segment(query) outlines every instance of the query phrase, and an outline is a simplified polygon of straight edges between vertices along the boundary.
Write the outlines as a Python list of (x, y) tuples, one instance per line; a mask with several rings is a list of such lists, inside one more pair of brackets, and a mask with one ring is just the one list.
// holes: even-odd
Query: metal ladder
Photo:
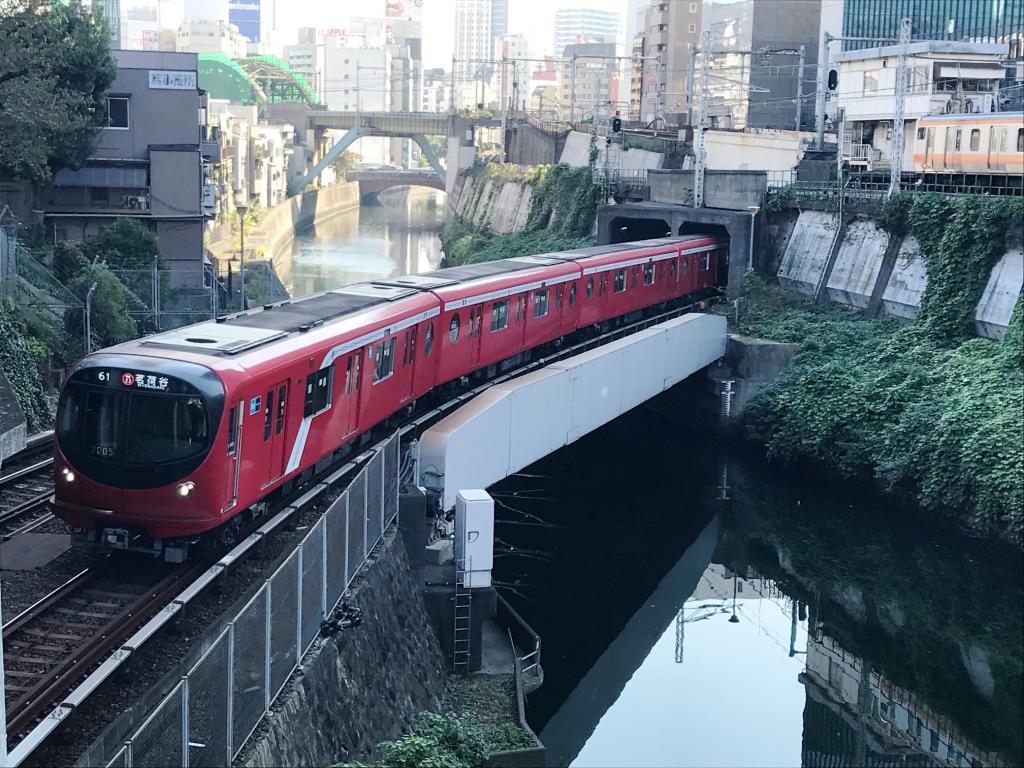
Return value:
[(472, 593), (471, 588), (465, 586), (466, 580), (471, 571), (471, 559), (464, 561), (460, 559), (456, 561), (456, 576), (454, 606), (453, 661), (453, 671), (457, 674), (468, 674), (470, 665), (470, 636)]

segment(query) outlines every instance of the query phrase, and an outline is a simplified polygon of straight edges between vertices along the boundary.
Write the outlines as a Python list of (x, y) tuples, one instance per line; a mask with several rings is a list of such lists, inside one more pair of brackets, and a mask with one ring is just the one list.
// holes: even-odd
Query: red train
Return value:
[(114, 547), (159, 553), (171, 560), (183, 559), (192, 543), (211, 541), (227, 543), (237, 536), (241, 522), (264, 511), (266, 499), (327, 459), (368, 439), (371, 428), (432, 393), (518, 364), (533, 350), (587, 329), (598, 329), (650, 307), (702, 294), (717, 285), (726, 259), (727, 243), (700, 235), (590, 248), (472, 265), (356, 285), (150, 336), (92, 354), (77, 363), (60, 396), (56, 433), (56, 513), (92, 539)]

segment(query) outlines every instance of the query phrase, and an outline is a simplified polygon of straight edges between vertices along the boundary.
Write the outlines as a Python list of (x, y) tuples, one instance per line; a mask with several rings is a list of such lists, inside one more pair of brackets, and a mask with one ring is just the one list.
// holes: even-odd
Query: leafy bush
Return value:
[[(488, 751), (486, 740), (480, 729), (456, 717), (438, 715), (433, 713), (423, 713), (410, 733), (395, 741), (387, 741), (378, 745), (378, 765), (394, 768), (475, 768), (484, 764)], [(343, 763), (337, 768), (367, 768), (361, 763)]]
[(0, 328), (4, 329), (0, 336), (0, 364), (26, 417), (28, 431), (32, 433), (47, 428), (52, 422), (52, 409), (44, 387), (47, 351), (42, 345), (34, 341), (22, 312), (13, 305), (0, 304)]

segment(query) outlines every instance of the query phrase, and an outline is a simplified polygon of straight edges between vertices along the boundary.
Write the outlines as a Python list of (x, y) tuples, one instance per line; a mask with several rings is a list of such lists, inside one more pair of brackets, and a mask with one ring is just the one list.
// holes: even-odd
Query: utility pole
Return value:
[(799, 132), (802, 128), (802, 112), (803, 90), (803, 82), (805, 59), (805, 46), (801, 45), (799, 49), (799, 58), (797, 74), (795, 131)]
[(701, 48), (701, 78), (700, 85), (701, 89), (697, 132), (696, 161), (694, 179), (694, 208), (703, 208), (704, 200), (704, 183), (706, 156), (706, 139), (705, 135), (708, 107), (708, 69), (711, 50), (710, 39), (710, 31), (705, 31)]
[(239, 268), (240, 278), (240, 311), (244, 311), (246, 307), (245, 280), (245, 217), (248, 208), (248, 204), (243, 202), (238, 204), (236, 208), (240, 218), (240, 264)]
[(656, 83), (655, 132), (659, 123), (664, 126), (661, 73), (662, 61), (661, 56), (660, 50), (656, 56)]
[(450, 110), (454, 112), (455, 110), (455, 97), (456, 75), (456, 59), (453, 54), (452, 61), (450, 83), (449, 106)]
[(829, 44), (833, 37), (827, 32), (823, 32), (819, 52), (816, 103), (816, 145), (819, 150), (824, 149), (824, 128), (826, 112), (825, 108), (828, 73)]
[(686, 86), (687, 94), (687, 125), (692, 127), (693, 111), (693, 102), (694, 88), (695, 72), (697, 64), (697, 53), (699, 49), (692, 43), (688, 45), (690, 57), (690, 63), (687, 75), (687, 82)]
[(911, 33), (911, 20), (908, 16), (901, 20), (898, 63), (896, 75), (895, 104), (893, 126), (893, 135), (890, 183), (887, 198), (899, 193), (903, 163), (904, 145), (904, 117), (908, 76), (908, 50)]
[(85, 298), (84, 311), (85, 348), (86, 354), (91, 353), (91, 309), (93, 296), (97, 288), (97, 283), (93, 282), (88, 290)]
[(577, 54), (574, 52), (572, 59), (571, 66), (570, 89), (570, 124), (571, 126), (575, 124), (575, 112), (576, 90), (577, 58)]

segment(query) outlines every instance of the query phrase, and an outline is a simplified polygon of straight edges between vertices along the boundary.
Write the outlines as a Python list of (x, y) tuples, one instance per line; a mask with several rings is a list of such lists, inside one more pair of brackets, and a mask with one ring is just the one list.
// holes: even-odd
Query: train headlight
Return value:
[(69, 483), (74, 482), (75, 478), (75, 473), (66, 467), (62, 469), (62, 475), (64, 480)]
[(191, 481), (187, 481), (176, 486), (176, 492), (179, 497), (186, 498), (192, 493), (195, 487), (195, 483)]

